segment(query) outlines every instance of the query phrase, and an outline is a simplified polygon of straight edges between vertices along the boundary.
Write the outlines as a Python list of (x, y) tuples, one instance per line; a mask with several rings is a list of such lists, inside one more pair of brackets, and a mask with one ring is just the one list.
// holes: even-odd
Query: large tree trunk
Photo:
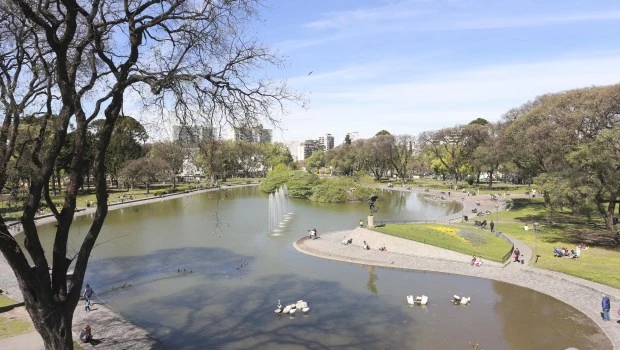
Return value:
[(605, 220), (607, 229), (611, 231), (615, 231), (614, 218), (614, 212), (616, 204), (616, 198), (612, 196), (612, 197), (609, 202), (605, 214)]

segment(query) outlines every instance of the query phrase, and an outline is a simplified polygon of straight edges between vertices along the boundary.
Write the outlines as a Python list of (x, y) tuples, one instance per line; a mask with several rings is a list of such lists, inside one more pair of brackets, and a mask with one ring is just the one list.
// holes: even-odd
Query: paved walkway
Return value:
[[(617, 308), (620, 304), (620, 290), (604, 285), (564, 274), (530, 266), (532, 251), (529, 246), (511, 237), (505, 236), (522, 252), (525, 264), (511, 262), (504, 264), (485, 261), (481, 267), (471, 267), (471, 256), (405, 239), (382, 234), (368, 229), (358, 227), (351, 230), (321, 234), (320, 239), (314, 240), (303, 238), (294, 243), (296, 249), (307, 254), (328, 259), (393, 268), (432, 271), (485, 278), (504, 282), (528, 288), (551, 296), (562, 301), (571, 300), (571, 305), (585, 314), (602, 329), (616, 349), (620, 349), (620, 322), (616, 313)], [(606, 322), (601, 319), (601, 294), (609, 295), (612, 300), (612, 322)], [(483, 196), (465, 197), (464, 202), (466, 208), (475, 206), (475, 202)], [(491, 201), (489, 195), (489, 201), (480, 200), (482, 209), (494, 208), (498, 201)], [(364, 251), (361, 247), (364, 240), (374, 249)], [(340, 244), (345, 239), (353, 238), (353, 245)], [(384, 245), (389, 249), (385, 253), (376, 248)], [(447, 221), (457, 219), (451, 216), (444, 220)], [(428, 192), (432, 197), (438, 193)], [(457, 200), (461, 200), (460, 195)]]

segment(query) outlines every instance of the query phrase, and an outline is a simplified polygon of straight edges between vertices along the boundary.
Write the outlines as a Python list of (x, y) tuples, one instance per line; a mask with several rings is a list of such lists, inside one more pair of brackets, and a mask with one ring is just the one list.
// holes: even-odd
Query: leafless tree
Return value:
[[(46, 349), (72, 349), (72, 317), (78, 301), (89, 258), (107, 214), (108, 206), (104, 160), (112, 132), (129, 94), (140, 97), (146, 106), (155, 105), (163, 112), (176, 116), (183, 122), (210, 124), (215, 118), (230, 123), (254, 123), (259, 120), (275, 122), (274, 113), (282, 111), (287, 101), (297, 101), (283, 83), (270, 81), (255, 74), (263, 65), (279, 65), (280, 61), (243, 32), (243, 24), (256, 14), (257, 0), (234, 0), (8, 0), (0, 2), (0, 92), (2, 119), (0, 134), (0, 187), (5, 190), (7, 168), (17, 153), (15, 138), (25, 115), (35, 116), (39, 134), (33, 141), (32, 161), (36, 166), (20, 218), (26, 236), (23, 250), (7, 230), (4, 218), (0, 217), (0, 249), (15, 273), (28, 311), (44, 341)], [(94, 168), (97, 208), (92, 223), (76, 256), (71, 256), (66, 247), (76, 207), (76, 197), (84, 179), (83, 159), (89, 124), (97, 119), (104, 119), (103, 125), (96, 136)], [(53, 205), (48, 187), (59, 152), (71, 141), (72, 158), (67, 171), (68, 182), (62, 207), (58, 209)], [(57, 223), (53, 247), (42, 247), (34, 218), (43, 201), (47, 202)], [(74, 265), (74, 285), (67, 287), (67, 270)], [(75, 129), (73, 137), (67, 138), (69, 126)], [(51, 135), (45, 143), (46, 133)]]

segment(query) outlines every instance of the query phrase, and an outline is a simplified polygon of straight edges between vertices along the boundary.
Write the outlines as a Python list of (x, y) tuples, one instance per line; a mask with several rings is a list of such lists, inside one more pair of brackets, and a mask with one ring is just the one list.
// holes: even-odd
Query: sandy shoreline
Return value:
[[(167, 349), (165, 345), (151, 335), (144, 329), (132, 323), (114, 310), (106, 306), (102, 303), (98, 303), (98, 299), (94, 297), (93, 311), (86, 312), (82, 302), (78, 303), (74, 313), (73, 326), (74, 340), (79, 340), (78, 335), (85, 324), (90, 324), (93, 331), (93, 338), (101, 341), (96, 345), (80, 343), (84, 349)], [(6, 349), (10, 350), (18, 348), (34, 350), (43, 349), (43, 343), (39, 334), (34, 330), (16, 337), (0, 340), (0, 350)], [(221, 188), (210, 188), (193, 191), (177, 193), (160, 197), (147, 198), (129, 201), (109, 203), (109, 211), (135, 206), (175, 199), (207, 192), (219, 190)], [(12, 270), (2, 254), (0, 254), (0, 286), (11, 299), (23, 302), (23, 298)], [(35, 219), (37, 226), (56, 221), (53, 216), (49, 215)], [(93, 214), (96, 208), (85, 208), (75, 213), (74, 217)], [(253, 186), (257, 184), (248, 184), (223, 187), (221, 189), (236, 187)], [(17, 234), (21, 231), (15, 227), (11, 231), (12, 236)]]
[[(584, 313), (598, 325), (616, 349), (620, 349), (620, 325), (614, 321), (618, 319), (616, 311), (620, 301), (620, 290), (608, 286), (559, 273), (530, 266), (513, 263), (503, 264), (485, 261), (481, 267), (471, 267), (470, 262), (471, 256), (384, 234), (364, 228), (357, 227), (349, 230), (321, 234), (319, 239), (311, 240), (306, 237), (300, 239), (292, 244), (300, 252), (317, 257), (351, 263), (409, 270), (421, 270), (455, 274), (490, 279), (525, 287), (548, 295), (562, 301), (570, 300), (572, 306)], [(463, 197), (464, 213), (474, 207), (477, 200), (481, 201), (480, 210), (493, 210), (498, 202), (490, 200), (490, 196), (461, 197), (460, 192), (457, 198), (448, 198), (459, 202)], [(601, 309), (600, 300), (603, 293), (612, 299), (611, 322), (603, 322), (600, 316)], [(516, 239), (508, 237), (526, 255), (526, 263), (531, 258), (531, 249)], [(461, 214), (457, 213), (444, 218), (445, 223), (459, 219)], [(437, 197), (441, 191), (419, 192)], [(340, 244), (345, 239), (354, 239), (351, 245)], [(371, 246), (371, 250), (362, 249), (363, 240)], [(379, 251), (378, 247), (386, 245), (387, 251)]]

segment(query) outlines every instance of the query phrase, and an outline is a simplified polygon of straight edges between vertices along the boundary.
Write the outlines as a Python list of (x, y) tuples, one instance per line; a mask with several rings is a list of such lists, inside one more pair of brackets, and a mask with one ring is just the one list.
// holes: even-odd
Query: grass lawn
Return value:
[[(499, 212), (499, 219), (496, 223), (496, 229), (521, 241), (527, 245), (540, 256), (537, 263), (534, 256), (530, 264), (539, 268), (560, 272), (584, 279), (593, 281), (620, 289), (620, 247), (614, 245), (613, 238), (614, 233), (600, 235), (602, 219), (596, 218), (588, 218), (576, 216), (569, 211), (556, 211), (552, 213), (546, 208), (542, 199), (518, 199), (511, 202), (508, 210)], [(581, 251), (581, 258), (575, 259), (553, 257), (553, 247), (565, 247), (573, 251), (579, 243), (584, 243), (589, 248)], [(531, 225), (535, 222), (539, 222), (539, 230), (534, 232)], [(524, 230), (524, 224), (529, 224), (529, 231)]]
[[(16, 317), (9, 317), (8, 314), (10, 312), (0, 313), (0, 339), (8, 338), (14, 336), (25, 333), (31, 330), (32, 326), (30, 320), (26, 320), (20, 319)], [(15, 301), (3, 295), (0, 295), (0, 307), (3, 307), (18, 304)]]
[(564, 273), (584, 279), (608, 285), (620, 289), (620, 250), (588, 245), (588, 249), (582, 249), (580, 257), (576, 259), (553, 257), (553, 247), (565, 247), (573, 251), (577, 244), (571, 236), (567, 235), (566, 231), (579, 229), (571, 225), (543, 226), (536, 233), (531, 230), (527, 231), (523, 229), (522, 223), (501, 224), (503, 232), (524, 242), (539, 254), (538, 263), (534, 259), (530, 261), (531, 265), (541, 268)]
[(384, 226), (375, 228), (379, 232), (424, 243), (470, 255), (475, 255), (485, 259), (499, 262), (503, 262), (503, 258), (511, 251), (511, 245), (507, 241), (487, 231), (479, 230), (473, 228), (462, 226), (453, 226), (434, 224), (388, 224)]
[[(6, 317), (6, 313), (0, 313), (0, 339), (8, 338), (28, 332), (34, 330), (32, 323), (30, 319), (24, 320), (18, 318), (14, 318), (10, 319)], [(3, 307), (17, 304), (17, 302), (3, 295), (0, 295), (0, 307)], [(74, 350), (83, 350), (82, 346), (76, 341), (73, 342)]]

